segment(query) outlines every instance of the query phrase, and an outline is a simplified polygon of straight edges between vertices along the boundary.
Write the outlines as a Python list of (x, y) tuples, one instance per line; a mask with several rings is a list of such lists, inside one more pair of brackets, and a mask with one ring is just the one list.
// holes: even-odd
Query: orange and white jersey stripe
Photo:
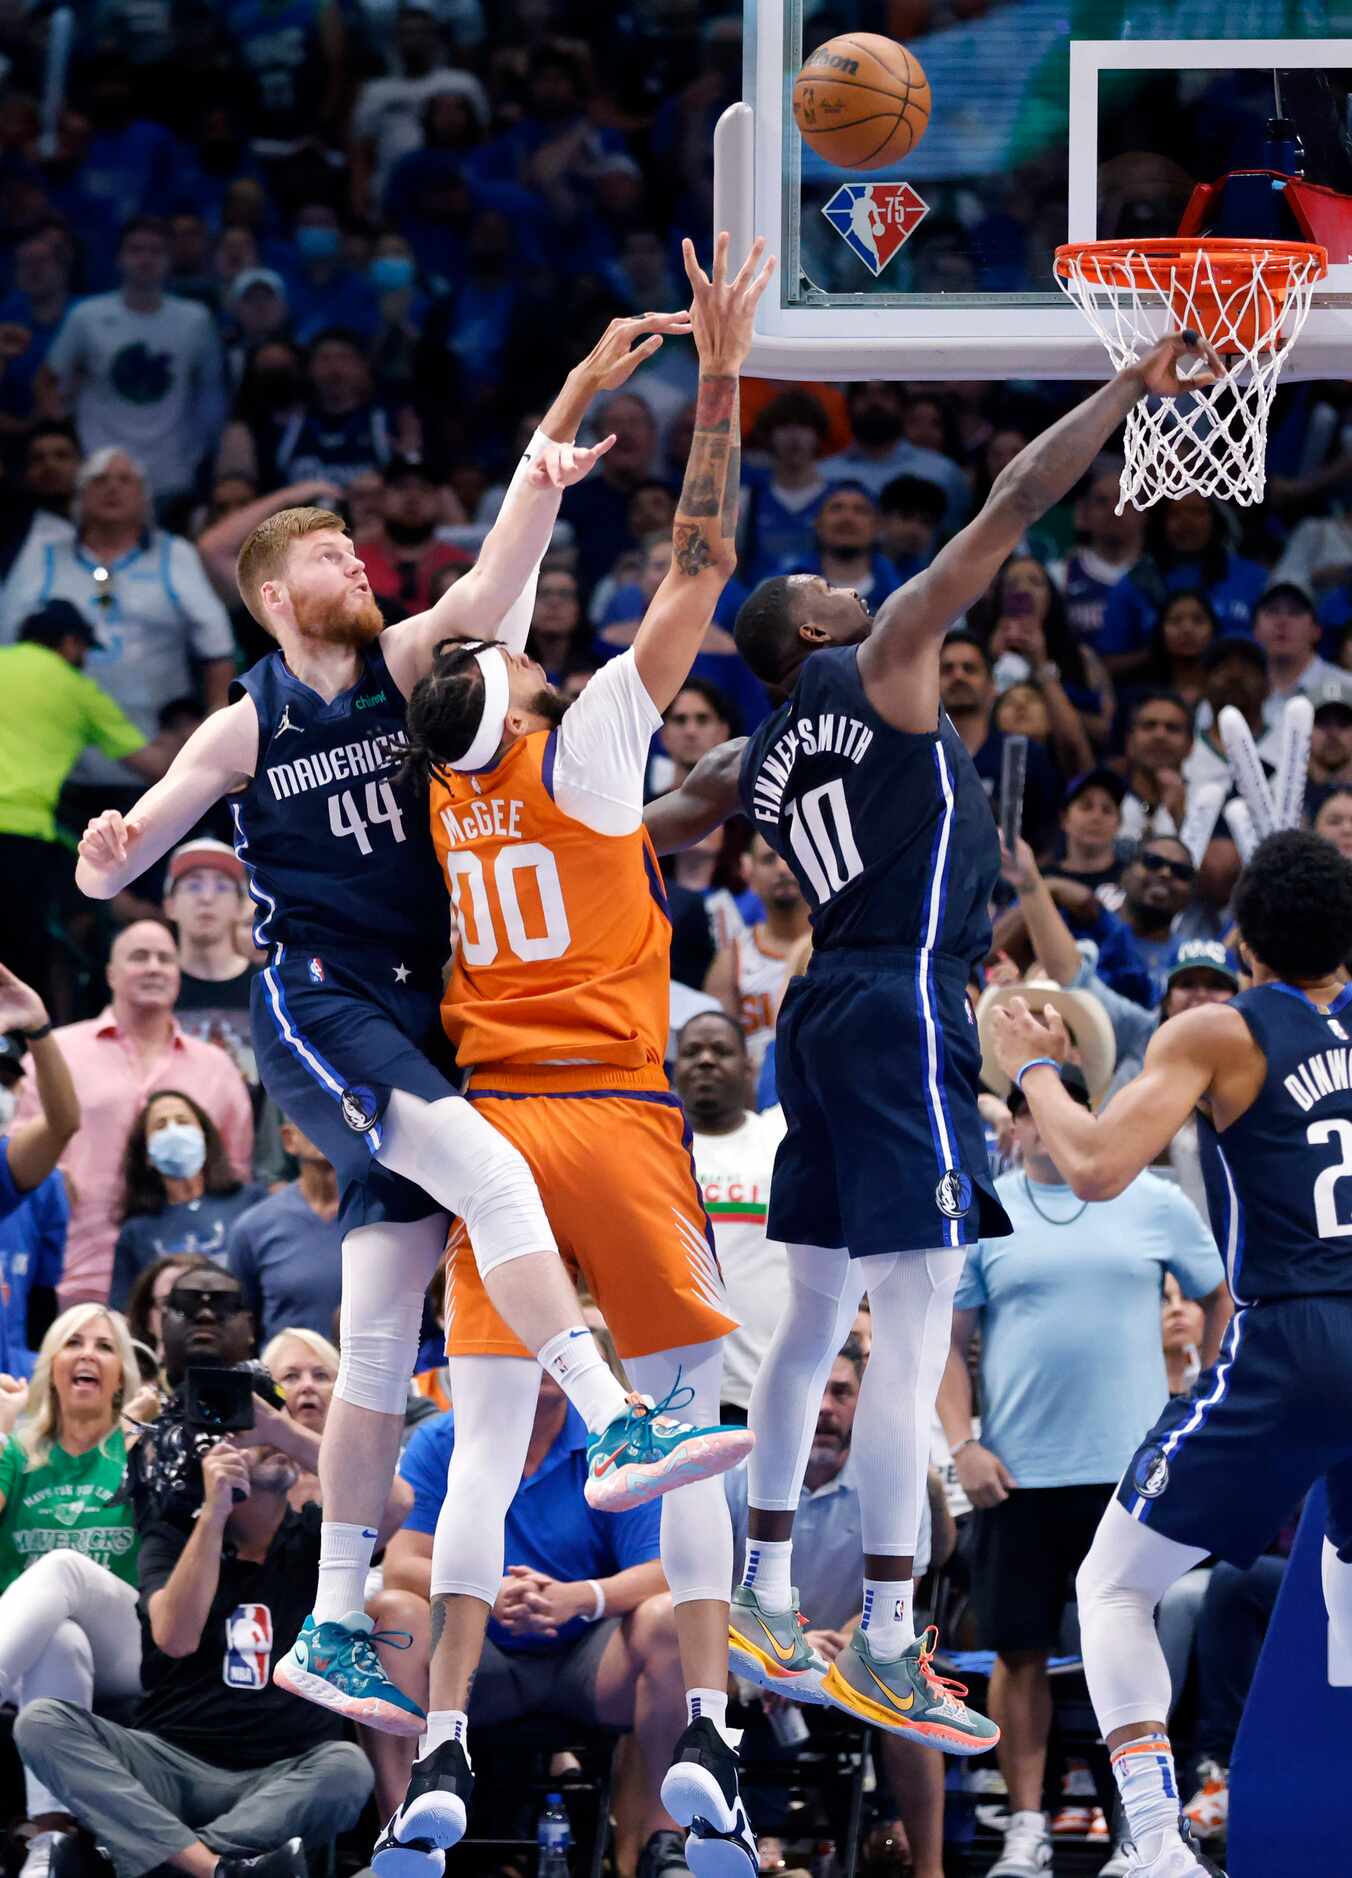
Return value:
[(738, 1008), (742, 1027), (753, 1062), (759, 1065), (774, 1034), (778, 1010), (790, 978), (790, 958), (772, 950), (764, 940), (762, 927), (757, 924), (736, 935), (733, 942)]

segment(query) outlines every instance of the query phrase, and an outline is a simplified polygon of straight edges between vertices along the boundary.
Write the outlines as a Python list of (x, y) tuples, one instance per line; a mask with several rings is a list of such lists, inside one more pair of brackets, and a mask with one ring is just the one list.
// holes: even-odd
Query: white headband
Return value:
[(457, 771), (467, 772), (484, 768), (496, 753), (502, 741), (509, 704), (509, 680), (506, 662), (498, 645), (491, 645), (476, 653), (475, 661), (484, 677), (484, 704), (480, 725), (469, 747), (461, 757), (449, 763), (448, 767)]

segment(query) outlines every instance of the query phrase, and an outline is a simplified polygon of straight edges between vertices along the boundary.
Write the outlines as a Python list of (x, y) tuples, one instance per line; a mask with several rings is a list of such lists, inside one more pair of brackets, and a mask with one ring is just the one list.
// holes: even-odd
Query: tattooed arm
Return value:
[(728, 235), (718, 235), (711, 280), (698, 267), (690, 241), (684, 243), (685, 266), (693, 291), (691, 317), (701, 365), (694, 435), (673, 530), (673, 564), (648, 609), (633, 644), (638, 671), (657, 709), (665, 710), (688, 677), (719, 596), (736, 565), (736, 523), (740, 479), (739, 370), (750, 346), (755, 307), (773, 271), (773, 260), (760, 267), (765, 242), (757, 239), (736, 277), (727, 280)]

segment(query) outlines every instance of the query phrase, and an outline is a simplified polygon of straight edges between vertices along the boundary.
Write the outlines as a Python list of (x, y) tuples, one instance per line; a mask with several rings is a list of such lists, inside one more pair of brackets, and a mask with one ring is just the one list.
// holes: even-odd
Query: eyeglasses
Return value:
[(194, 869), (184, 876), (175, 884), (173, 891), (180, 891), (191, 897), (210, 897), (225, 896), (238, 897), (240, 889), (231, 877), (215, 869)]
[(177, 1287), (170, 1292), (165, 1307), (183, 1318), (194, 1318), (206, 1309), (218, 1323), (224, 1323), (234, 1316), (242, 1313), (245, 1307), (242, 1296), (239, 1292), (216, 1290), (181, 1289)]
[(1141, 867), (1149, 874), (1166, 874), (1172, 879), (1183, 884), (1191, 884), (1195, 878), (1195, 870), (1191, 863), (1169, 859), (1160, 855), (1146, 853), (1138, 857)]

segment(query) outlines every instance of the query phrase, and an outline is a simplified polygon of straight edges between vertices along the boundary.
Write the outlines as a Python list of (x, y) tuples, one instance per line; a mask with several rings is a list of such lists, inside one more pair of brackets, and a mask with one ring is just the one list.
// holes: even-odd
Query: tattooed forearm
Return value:
[(728, 433), (732, 428), (737, 400), (738, 380), (735, 376), (701, 376), (698, 391), (695, 430)]
[(730, 454), (724, 483), (722, 507), (720, 513), (720, 530), (725, 539), (732, 540), (736, 537), (740, 483), (741, 448), (739, 444), (734, 444)]
[(727, 436), (713, 436), (697, 430), (694, 436), (681, 496), (678, 506), (680, 513), (687, 516), (712, 517), (720, 514), (728, 468), (730, 446)]
[(675, 565), (683, 575), (692, 576), (697, 575), (710, 565), (713, 557), (711, 548), (703, 528), (698, 524), (685, 524), (678, 521), (674, 528), (673, 539)]

